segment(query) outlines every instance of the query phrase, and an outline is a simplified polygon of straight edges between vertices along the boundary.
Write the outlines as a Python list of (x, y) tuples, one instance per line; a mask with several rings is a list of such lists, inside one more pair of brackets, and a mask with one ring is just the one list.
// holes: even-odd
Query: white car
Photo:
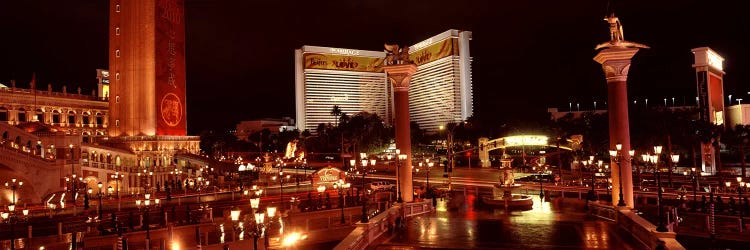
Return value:
[(379, 182), (374, 182), (370, 183), (370, 189), (374, 191), (383, 191), (388, 190), (395, 189), (395, 184), (390, 183), (385, 181), (377, 181)]

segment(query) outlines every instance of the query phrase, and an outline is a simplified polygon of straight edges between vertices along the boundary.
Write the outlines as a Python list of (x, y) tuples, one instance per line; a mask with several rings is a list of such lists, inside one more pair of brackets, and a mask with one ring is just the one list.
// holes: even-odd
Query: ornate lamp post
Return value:
[(259, 211), (260, 198), (257, 194), (252, 198), (250, 199), (250, 203), (252, 210), (253, 215), (254, 213), (254, 221), (255, 223), (253, 227), (251, 227), (251, 231), (253, 238), (254, 250), (258, 249), (257, 243), (258, 241), (258, 237), (262, 235), (263, 229), (263, 222), (265, 214)]
[[(362, 175), (362, 200), (363, 198), (362, 207), (362, 215), (361, 222), (364, 223), (368, 223), (369, 221), (369, 217), (367, 213), (367, 205), (369, 197), (366, 197), (365, 188), (365, 180), (368, 170), (369, 172), (368, 166), (368, 160), (366, 159), (362, 159), (361, 161), (362, 171), (361, 169)], [(373, 167), (374, 166), (376, 162), (377, 161), (373, 159), (369, 161)], [(362, 153), (362, 158), (366, 158), (366, 154)]]
[(743, 209), (744, 211), (743, 202), (743, 187), (744, 189), (746, 183), (742, 181), (742, 177), (737, 177), (738, 187), (737, 189), (738, 193), (739, 207), (740, 227), (740, 232), (744, 231), (744, 214)]
[(623, 160), (622, 149), (622, 144), (617, 143), (614, 150), (609, 150), (609, 153), (612, 158), (613, 162), (618, 165), (618, 176), (619, 194), (617, 206), (622, 207), (626, 206), (623, 196), (622, 183), (622, 169), (620, 164), (623, 162), (631, 163), (632, 159), (635, 154), (635, 150), (630, 150), (628, 153), (629, 157), (625, 157)]
[(404, 161), (408, 158), (406, 154), (401, 154), (399, 149), (396, 149), (397, 161), (397, 168), (396, 172), (397, 174), (397, 202), (402, 203), (403, 203), (403, 200), (401, 195), (400, 178), (399, 174), (402, 163)]
[(103, 196), (102, 190), (103, 184), (102, 182), (98, 182), (97, 184), (98, 190), (98, 215), (100, 220), (101, 220), (103, 213), (102, 195)]
[(319, 194), (319, 197), (317, 207), (322, 207), (322, 195), (325, 191), (326, 190), (326, 186), (325, 185), (321, 185), (317, 187), (317, 190)]
[(264, 223), (264, 228), (266, 228), (265, 233), (264, 231), (265, 237), (265, 243), (266, 249), (269, 249), (269, 234), (268, 230), (273, 222), (273, 220), (275, 216), (277, 210), (276, 207), (266, 207), (266, 211), (267, 219), (265, 225)]
[[(120, 188), (120, 183), (124, 177), (124, 174), (120, 174), (119, 172), (115, 172), (115, 174), (111, 175), (111, 178), (115, 180), (115, 184), (116, 184), (115, 190), (118, 201), (118, 212), (120, 208), (120, 192), (119, 194)], [(168, 196), (169, 198), (169, 194), (168, 192)]]
[(542, 199), (542, 202), (544, 198), (543, 185), (543, 177), (542, 179), (543, 170), (540, 165), (539, 171), (537, 171), (537, 167), (535, 165), (533, 168), (532, 166), (532, 171), (537, 173), (538, 175), (538, 179), (540, 187), (540, 191), (539, 196), (541, 201)]
[(659, 232), (667, 232), (668, 230), (664, 222), (662, 195), (661, 179), (660, 174), (661, 171), (658, 165), (659, 160), (662, 150), (662, 146), (654, 146), (654, 151), (655, 155), (646, 155), (648, 154), (641, 155), (645, 163), (650, 163), (651, 167), (656, 175), (657, 189), (658, 222), (657, 229), (655, 229)]
[[(16, 205), (14, 201), (7, 206), (8, 212), (0, 212), (0, 218), (2, 218), (2, 223), (10, 225), (11, 232), (10, 237), (11, 235), (11, 240), (10, 249), (13, 250), (15, 249), (15, 224), (26, 221), (28, 216), (29, 210), (27, 209), (23, 209), (21, 215), (19, 215), (16, 209)], [(15, 194), (15, 189), (13, 189), (13, 190)]]
[(595, 189), (595, 181), (594, 160), (594, 156), (592, 155), (593, 156), (589, 156), (588, 164), (583, 165), (585, 166), (588, 165), (591, 173), (591, 189), (589, 193), (589, 200), (592, 201), (596, 201), (597, 199)]
[(149, 217), (149, 213), (151, 206), (159, 206), (160, 202), (159, 198), (154, 199), (154, 204), (152, 204), (150, 198), (150, 194), (146, 193), (144, 196), (145, 200), (136, 199), (135, 203), (138, 208), (141, 212), (143, 217), (143, 223), (146, 230), (146, 249), (150, 249), (150, 232)]
[(691, 211), (694, 212), (696, 211), (697, 197), (697, 183), (698, 179), (697, 179), (699, 175), (696, 172), (696, 168), (694, 167), (692, 168), (691, 169), (690, 176), (692, 184), (693, 194), (693, 202), (692, 206)]
[(336, 183), (333, 184), (334, 190), (335, 188), (339, 196), (339, 201), (340, 201), (339, 205), (341, 209), (341, 224), (346, 224), (345, 220), (344, 211), (345, 203), (344, 194), (346, 189), (350, 188), (350, 183), (345, 183), (343, 179), (339, 179)]

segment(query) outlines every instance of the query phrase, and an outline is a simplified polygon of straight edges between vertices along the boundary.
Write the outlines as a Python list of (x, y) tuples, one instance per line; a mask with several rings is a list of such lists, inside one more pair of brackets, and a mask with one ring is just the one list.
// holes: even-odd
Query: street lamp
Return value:
[[(24, 208), (20, 216), (16, 208), (15, 200), (7, 206), (8, 212), (0, 212), (0, 218), (2, 218), (2, 223), (10, 225), (11, 231), (11, 240), (10, 249), (13, 250), (15, 249), (15, 225), (19, 222), (25, 222), (28, 218), (29, 209)], [(15, 194), (15, 189), (13, 189), (13, 190)]]
[(744, 214), (743, 209), (744, 211), (743, 203), (742, 198), (743, 200), (743, 187), (744, 189), (746, 183), (742, 181), (742, 177), (737, 177), (737, 181), (739, 185), (737, 189), (739, 197), (738, 199), (739, 201), (739, 207), (740, 227), (740, 231), (741, 233), (744, 229)]
[(696, 211), (697, 197), (697, 186), (698, 176), (696, 172), (696, 168), (694, 167), (692, 168), (691, 169), (690, 176), (692, 184), (693, 190), (693, 202), (692, 206), (691, 211), (694, 212)]
[[(364, 223), (368, 223), (369, 221), (369, 217), (367, 213), (367, 208), (368, 198), (370, 197), (366, 197), (365, 188), (365, 180), (368, 170), (369, 172), (368, 166), (368, 161), (367, 159), (363, 159), (361, 160), (362, 172), (362, 200), (363, 198), (362, 207), (362, 215), (361, 222)], [(377, 161), (373, 159), (369, 161), (373, 167), (374, 166), (376, 162)], [(366, 154), (362, 152), (362, 158), (366, 158)]]
[(609, 153), (612, 158), (613, 162), (618, 165), (618, 171), (619, 193), (619, 199), (617, 205), (618, 207), (622, 207), (626, 206), (623, 196), (622, 179), (622, 167), (621, 163), (624, 162), (631, 163), (632, 159), (635, 154), (635, 150), (630, 150), (628, 153), (629, 157), (623, 159), (622, 152), (622, 144), (619, 143), (615, 145), (615, 150), (609, 150)]
[(326, 190), (326, 186), (325, 185), (321, 185), (317, 187), (317, 190), (319, 194), (318, 204), (317, 204), (316, 208), (318, 208), (322, 207), (322, 195), (325, 191)]
[(401, 154), (399, 149), (396, 149), (397, 161), (397, 169), (396, 174), (397, 172), (397, 202), (402, 203), (403, 203), (402, 196), (401, 197), (400, 177), (400, 168), (402, 164), (402, 162), (406, 160), (407, 159), (407, 155), (405, 154)]
[(656, 230), (659, 232), (667, 232), (668, 230), (664, 222), (663, 209), (662, 194), (661, 179), (660, 174), (661, 170), (658, 165), (659, 159), (662, 152), (662, 146), (654, 146), (654, 151), (655, 155), (650, 155), (646, 154), (642, 155), (643, 161), (650, 164), (656, 176), (657, 188), (657, 195), (658, 217), (658, 225)]
[(118, 203), (119, 202), (120, 194), (119, 195), (120, 187), (120, 183), (124, 177), (124, 174), (120, 174), (118, 171), (114, 173), (116, 174), (111, 175), (111, 178), (115, 180), (116, 187), (115, 188), (116, 195), (118, 199)]
[(266, 249), (268, 249), (269, 243), (269, 237), (268, 228), (269, 230), (272, 222), (273, 224), (273, 220), (277, 211), (276, 207), (266, 207), (266, 213), (267, 217), (266, 224), (264, 224), (264, 227), (267, 228), (264, 233), (265, 235), (265, 243)]
[(98, 182), (97, 184), (98, 190), (98, 201), (99, 199), (98, 207), (98, 211), (99, 219), (101, 220), (103, 214), (102, 203), (102, 197), (103, 195), (102, 190), (103, 184), (102, 182)]
[(154, 199), (154, 204), (151, 203), (150, 194), (146, 193), (144, 196), (145, 200), (136, 199), (135, 203), (138, 208), (141, 212), (143, 217), (143, 223), (146, 230), (146, 249), (150, 249), (150, 232), (149, 217), (149, 213), (151, 206), (156, 207), (160, 205), (160, 199)]
[(344, 210), (345, 204), (344, 193), (346, 189), (350, 188), (350, 183), (345, 183), (343, 179), (339, 179), (338, 181), (333, 184), (333, 188), (338, 192), (340, 204), (339, 205), (341, 208), (341, 224), (345, 224)]

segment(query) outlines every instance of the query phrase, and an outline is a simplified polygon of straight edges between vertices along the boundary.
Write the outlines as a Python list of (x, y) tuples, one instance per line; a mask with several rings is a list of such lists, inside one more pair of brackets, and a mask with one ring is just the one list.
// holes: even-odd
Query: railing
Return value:
[(588, 202), (589, 212), (592, 215), (601, 219), (607, 220), (613, 222), (617, 220), (617, 210), (612, 206), (600, 204), (596, 202), (592, 202), (586, 201)]
[(635, 238), (645, 245), (649, 249), (685, 249), (676, 239), (676, 233), (672, 232), (656, 232), (656, 226), (654, 225), (631, 210), (624, 209), (618, 211), (617, 219), (619, 227), (629, 232)]
[(86, 100), (102, 101), (106, 99), (90, 95), (78, 94), (58, 92), (53, 92), (41, 90), (32, 91), (32, 89), (13, 88), (9, 87), (10, 88), (4, 88), (0, 89), (0, 92), (5, 92), (17, 94), (21, 94), (34, 95), (35, 93), (39, 96), (52, 96), (57, 97), (72, 98)]
[(432, 212), (433, 208), (430, 201), (423, 201), (396, 205), (370, 219), (368, 223), (358, 223), (356, 228), (333, 249), (339, 250), (355, 250), (366, 249), (369, 245), (386, 232), (393, 229), (396, 225), (396, 221), (400, 221), (400, 223), (405, 223), (406, 218)]

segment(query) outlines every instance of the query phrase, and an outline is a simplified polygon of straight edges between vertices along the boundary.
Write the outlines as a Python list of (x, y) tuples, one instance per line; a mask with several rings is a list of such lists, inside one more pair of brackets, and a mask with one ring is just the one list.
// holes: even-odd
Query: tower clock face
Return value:
[(173, 93), (169, 93), (163, 97), (160, 104), (161, 110), (161, 116), (163, 120), (168, 126), (172, 127), (176, 126), (181, 122), (183, 109), (181, 101), (179, 97)]

